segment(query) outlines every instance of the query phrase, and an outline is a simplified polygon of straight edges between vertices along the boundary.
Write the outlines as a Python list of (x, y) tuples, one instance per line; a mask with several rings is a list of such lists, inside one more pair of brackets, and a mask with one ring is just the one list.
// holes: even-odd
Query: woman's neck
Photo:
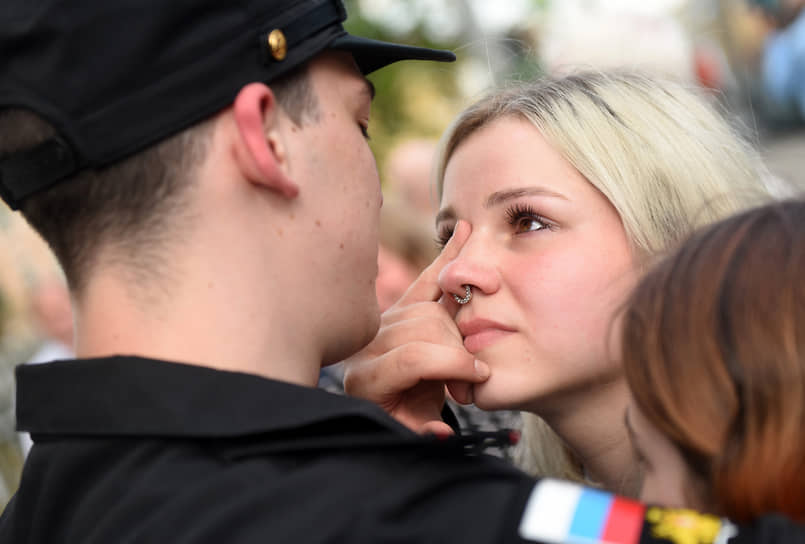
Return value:
[(619, 377), (611, 382), (587, 389), (562, 400), (562, 406), (554, 406), (548, 413), (539, 413), (576, 455), (586, 478), (615, 493), (635, 497), (639, 491), (641, 476), (638, 469), (623, 420), (623, 415), (628, 402), (628, 388), (623, 378)]

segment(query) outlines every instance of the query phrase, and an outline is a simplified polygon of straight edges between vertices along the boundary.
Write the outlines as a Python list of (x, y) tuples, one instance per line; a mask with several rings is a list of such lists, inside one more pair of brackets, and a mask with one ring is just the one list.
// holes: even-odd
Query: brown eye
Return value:
[(539, 231), (550, 227), (550, 224), (538, 214), (528, 205), (517, 205), (507, 210), (508, 221), (512, 226), (516, 234)]
[(518, 233), (528, 232), (541, 230), (547, 227), (546, 225), (538, 219), (534, 217), (521, 217), (515, 224), (515, 231)]

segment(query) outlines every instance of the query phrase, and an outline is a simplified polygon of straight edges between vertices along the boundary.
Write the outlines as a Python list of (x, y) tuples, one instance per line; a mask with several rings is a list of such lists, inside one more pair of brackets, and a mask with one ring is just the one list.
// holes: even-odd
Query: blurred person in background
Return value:
[[(698, 227), (770, 198), (762, 182), (766, 172), (756, 152), (702, 98), (681, 85), (631, 72), (583, 72), (564, 77), (540, 79), (498, 90), (465, 109), (444, 135), (436, 177), (442, 206), (435, 220), (439, 239), (445, 244), (464, 223), (468, 238), (457, 257), (434, 275), (423, 275), (397, 304), (383, 314), (380, 331), (371, 344), (347, 361), (346, 391), (375, 401), (412, 429), (450, 431), (441, 419), (445, 382), (456, 400), (492, 410), (517, 409), (530, 413), (524, 427), (523, 465), (534, 473), (591, 482), (621, 493), (636, 494), (640, 480), (622, 417), (629, 395), (617, 354), (610, 347), (610, 321), (646, 266)], [(487, 363), (491, 372), (488, 381), (466, 380), (473, 368)]]
[[(23, 461), (23, 456), (14, 430), (13, 417), (13, 409), (14, 391), (13, 375), (9, 372), (2, 371), (0, 375), (0, 507), (3, 509), (17, 487)], [(4, 370), (12, 365), (6, 360), (6, 332), (11, 310), (6, 293), (0, 287), (0, 361), (1, 369)]]
[(688, 83), (696, 82), (697, 75), (694, 43), (671, 9), (654, 6), (650, 3), (615, 2), (604, 0), (564, 0), (551, 4), (542, 28), (539, 44), (539, 55), (543, 68), (551, 75), (557, 76), (585, 69), (611, 70), (621, 68), (636, 70)]
[(805, 0), (750, 0), (764, 12), (771, 28), (762, 48), (761, 58), (760, 81), (761, 102), (772, 122), (782, 126), (793, 126), (802, 127), (805, 122), (805, 10)]
[(439, 252), (430, 228), (421, 221), (420, 215), (423, 211), (415, 209), (407, 199), (403, 198), (395, 190), (387, 191), (384, 187), (384, 204), (381, 211), (380, 224), (378, 266), (378, 272), (376, 288), (380, 310), (384, 311), (397, 301), (410, 285)]
[(626, 418), (644, 477), (641, 498), (652, 503), (702, 509), (746, 523), (772, 511), (805, 523), (805, 305), (805, 285), (801, 279), (805, 264), (805, 201), (790, 201), (753, 209), (704, 229), (652, 270), (640, 282), (628, 301), (622, 320), (622, 364), (632, 395)]
[(387, 158), (384, 170), (384, 193), (392, 199), (399, 200), (415, 214), (416, 220), (429, 227), (437, 205), (437, 199), (431, 183), (432, 174), (435, 163), (438, 142), (426, 139), (408, 139), (400, 142), (391, 149)]
[(51, 276), (41, 280), (30, 290), (29, 301), (32, 316), (40, 339), (38, 348), (26, 363), (32, 364), (62, 359), (69, 359), (74, 357), (73, 342), (73, 318), (69, 293), (65, 280), (60, 277)]
[(401, 254), (381, 243), (378, 249), (378, 274), (376, 282), (376, 289), (379, 307), (383, 312), (397, 301), (421, 272)]

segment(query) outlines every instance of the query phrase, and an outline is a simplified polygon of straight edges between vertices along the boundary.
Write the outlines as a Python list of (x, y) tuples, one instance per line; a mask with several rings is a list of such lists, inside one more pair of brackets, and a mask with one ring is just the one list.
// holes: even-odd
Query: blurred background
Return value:
[[(400, 62), (370, 76), (378, 91), (373, 106), (370, 134), (384, 189), (385, 203), (382, 215), (378, 296), (382, 309), (390, 306), (435, 254), (432, 225), (436, 202), (429, 180), (436, 142), (446, 125), (465, 106), (497, 84), (586, 67), (638, 66), (703, 88), (765, 156), (774, 182), (805, 185), (805, 0), (346, 0), (349, 30), (359, 35), (454, 50), (459, 58), (455, 64)], [(64, 356), (70, 351), (70, 318), (63, 278), (48, 250), (19, 218), (0, 203), (0, 508), (13, 490), (26, 447), (13, 428), (13, 366), (21, 362)]]
[[(447, 123), (463, 107), (492, 86), (514, 79), (526, 79), (545, 73), (559, 73), (580, 67), (638, 66), (703, 86), (736, 117), (756, 143), (768, 152), (775, 174), (796, 178), (800, 170), (783, 158), (788, 148), (779, 141), (801, 130), (805, 108), (805, 20), (797, 21), (803, 0), (508, 0), (500, 3), (487, 0), (347, 0), (349, 30), (374, 37), (451, 49), (459, 55), (456, 64), (420, 63), (398, 63), (371, 76), (379, 91), (373, 107), (371, 139), (385, 182), (393, 183), (386, 171), (395, 148), (410, 139), (438, 138)], [(782, 51), (767, 51), (770, 42), (775, 42)]]

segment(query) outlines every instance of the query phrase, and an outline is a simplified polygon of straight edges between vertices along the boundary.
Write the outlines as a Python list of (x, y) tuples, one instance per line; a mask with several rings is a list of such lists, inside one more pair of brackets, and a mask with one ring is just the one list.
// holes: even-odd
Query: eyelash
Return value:
[(434, 240), (437, 248), (441, 251), (445, 246), (453, 234), (453, 225), (449, 226), (442, 226), (437, 234), (437, 236)]
[(538, 214), (532, 206), (528, 204), (518, 203), (508, 208), (506, 212), (509, 224), (514, 227), (522, 220), (525, 219), (538, 222), (542, 226), (534, 232), (551, 228), (550, 223), (545, 218)]
[(359, 127), (363, 136), (365, 140), (369, 141), (371, 138), (368, 131), (368, 125), (369, 124), (365, 125), (363, 123), (359, 123)]
[[(515, 204), (507, 209), (506, 212), (509, 224), (514, 227), (523, 219), (528, 219), (540, 223), (542, 227), (531, 232), (547, 229), (551, 229), (552, 225), (543, 217), (537, 213), (533, 207), (527, 204)], [(453, 234), (453, 227), (452, 226), (442, 226), (434, 241), (439, 249), (443, 249)]]

